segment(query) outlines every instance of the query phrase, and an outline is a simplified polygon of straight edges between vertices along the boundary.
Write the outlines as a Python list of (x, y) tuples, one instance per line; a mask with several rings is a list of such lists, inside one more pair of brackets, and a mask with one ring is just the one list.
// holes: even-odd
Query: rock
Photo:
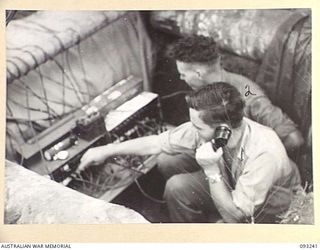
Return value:
[(96, 224), (119, 223), (149, 223), (146, 219), (138, 213), (130, 209), (120, 205), (113, 204), (85, 195), (39, 175), (13, 162), (6, 161), (5, 178), (5, 224)]

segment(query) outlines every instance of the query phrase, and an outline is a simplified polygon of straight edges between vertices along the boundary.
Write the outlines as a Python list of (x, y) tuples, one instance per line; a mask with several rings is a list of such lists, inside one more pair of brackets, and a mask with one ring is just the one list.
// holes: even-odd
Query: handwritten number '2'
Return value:
[(245, 89), (247, 89), (247, 91), (245, 93), (245, 97), (248, 97), (250, 95), (257, 95), (255, 94), (250, 91), (250, 87), (247, 85), (245, 85)]

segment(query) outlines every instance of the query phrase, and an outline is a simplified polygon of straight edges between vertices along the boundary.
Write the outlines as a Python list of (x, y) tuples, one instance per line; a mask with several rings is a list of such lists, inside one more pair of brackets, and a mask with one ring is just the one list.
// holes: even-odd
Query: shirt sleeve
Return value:
[(187, 122), (171, 130), (169, 130), (159, 135), (161, 146), (162, 151), (168, 154), (174, 154), (181, 153), (194, 154), (195, 150), (199, 145), (201, 140), (195, 128), (193, 127), (191, 122)]
[(290, 119), (288, 115), (283, 112), (280, 108), (272, 104), (269, 98), (265, 95), (260, 87), (255, 83), (250, 81), (251, 91), (254, 95), (248, 95), (244, 97), (246, 101), (245, 114), (247, 117), (257, 122), (274, 129), (282, 141), (291, 133), (297, 130), (297, 125)]
[(239, 178), (236, 184), (235, 190), (232, 191), (232, 198), (235, 205), (248, 217), (253, 216), (257, 208), (258, 208), (266, 201), (268, 193), (269, 193), (278, 177), (280, 168), (277, 162), (277, 157), (269, 153), (262, 153), (262, 154), (246, 166), (242, 174)]

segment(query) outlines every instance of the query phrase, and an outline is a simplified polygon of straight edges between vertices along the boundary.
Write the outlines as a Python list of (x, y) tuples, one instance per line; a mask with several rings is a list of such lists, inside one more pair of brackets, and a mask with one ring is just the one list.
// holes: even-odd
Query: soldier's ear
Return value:
[(201, 79), (202, 79), (202, 75), (203, 75), (200, 69), (196, 69), (196, 73), (198, 78)]

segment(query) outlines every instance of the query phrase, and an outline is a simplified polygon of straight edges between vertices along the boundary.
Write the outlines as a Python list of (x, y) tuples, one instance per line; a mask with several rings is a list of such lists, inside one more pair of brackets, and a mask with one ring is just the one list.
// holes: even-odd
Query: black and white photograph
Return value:
[(57, 224), (170, 224), (174, 223), (247, 224), (285, 224), (314, 225), (314, 179), (312, 151), (311, 72), (312, 8), (266, 8), (260, 9), (136, 10), (52, 10), (7, 9), (5, 33), (6, 102), (4, 200), (4, 224)]

